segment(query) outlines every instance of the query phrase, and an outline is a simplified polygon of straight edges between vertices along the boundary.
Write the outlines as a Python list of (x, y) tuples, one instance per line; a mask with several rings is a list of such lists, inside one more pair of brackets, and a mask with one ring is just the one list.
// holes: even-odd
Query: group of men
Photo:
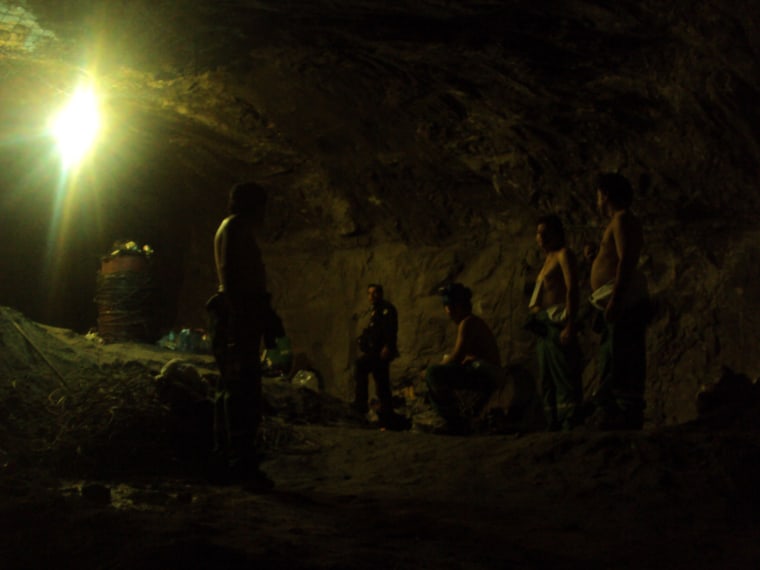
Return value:
[(589, 284), (593, 327), (600, 335), (598, 368), (600, 378), (596, 391), (584, 403), (581, 376), (583, 367), (582, 356), (577, 337), (580, 297), (577, 258), (567, 246), (562, 221), (554, 214), (538, 219), (536, 239), (545, 256), (529, 306), (533, 317), (528, 327), (537, 335), (536, 347), (539, 367), (539, 379), (547, 425), (550, 430), (571, 429), (581, 424), (600, 429), (639, 429), (643, 426), (646, 349), (645, 338), (649, 302), (645, 278), (638, 268), (643, 239), (641, 223), (631, 210), (633, 190), (627, 179), (616, 172), (600, 175), (597, 184), (597, 205), (599, 213), (608, 220), (599, 248), (586, 248), (584, 252), (591, 262)]
[[(557, 216), (546, 216), (537, 221), (537, 242), (546, 255), (529, 307), (533, 315), (530, 328), (537, 333), (540, 384), (549, 429), (571, 429), (583, 420), (602, 429), (639, 429), (643, 423), (645, 359), (644, 341), (646, 285), (636, 266), (643, 243), (640, 223), (630, 208), (633, 193), (629, 182), (619, 174), (602, 174), (597, 185), (597, 206), (610, 219), (590, 271), (591, 301), (599, 311), (597, 323), (600, 334), (600, 387), (589, 400), (593, 407), (582, 407), (581, 358), (577, 340), (577, 316), (580, 302), (576, 258), (566, 245), (562, 223)], [(230, 192), (229, 213), (216, 232), (213, 248), (220, 289), (208, 302), (214, 353), (221, 372), (214, 399), (214, 441), (221, 478), (243, 478), (267, 486), (271, 483), (259, 469), (254, 440), (262, 417), (262, 387), (259, 354), (261, 339), (271, 343), (282, 325), (271, 307), (263, 262), (255, 237), (266, 203), (266, 191), (255, 183), (236, 184)], [(486, 401), (502, 372), (499, 352), (494, 334), (484, 320), (472, 312), (471, 289), (454, 282), (440, 291), (446, 313), (457, 326), (456, 344), (440, 364), (428, 366), (425, 376), (432, 405), (445, 421), (442, 432), (463, 433), (467, 419), (462, 417), (455, 394), (458, 389), (477, 393), (480, 406)], [(408, 420), (393, 411), (389, 366), (398, 355), (397, 341), (398, 321), (396, 308), (384, 299), (382, 286), (375, 283), (367, 287), (371, 308), (370, 323), (358, 341), (362, 354), (356, 361), (354, 408), (362, 414), (368, 411), (369, 374), (373, 377), (379, 402), (378, 417), (383, 428), (408, 429)]]
[[(532, 317), (525, 327), (536, 334), (539, 381), (547, 429), (551, 431), (572, 429), (582, 424), (596, 429), (640, 429), (643, 424), (645, 372), (645, 332), (648, 302), (646, 282), (637, 267), (643, 241), (641, 224), (631, 209), (633, 190), (626, 178), (616, 172), (600, 175), (597, 184), (597, 208), (608, 221), (599, 247), (584, 247), (584, 256), (591, 265), (589, 279), (594, 328), (600, 335), (598, 388), (584, 401), (582, 381), (583, 357), (578, 340), (580, 297), (580, 279), (576, 257), (567, 246), (562, 220), (556, 215), (545, 215), (537, 221), (536, 240), (544, 255), (544, 263), (537, 277), (529, 307)], [(452, 283), (441, 290), (445, 312), (457, 326), (457, 337), (453, 350), (438, 364), (427, 367), (425, 376), (430, 402), (445, 423), (435, 431), (454, 434), (467, 433), (471, 419), (462, 411), (463, 401), (460, 392), (471, 393), (467, 401), (470, 413), (485, 404), (502, 375), (499, 353), (494, 334), (482, 318), (472, 313), (471, 290), (460, 283)], [(358, 412), (367, 412), (368, 373), (373, 373), (380, 406), (379, 415), (381, 426), (392, 428), (395, 423), (386, 421), (395, 417), (390, 389), (389, 364), (397, 355), (397, 314), (394, 306), (384, 300), (382, 286), (372, 283), (368, 289), (372, 310), (370, 324), (360, 339), (363, 354), (356, 362), (356, 393), (354, 405)]]

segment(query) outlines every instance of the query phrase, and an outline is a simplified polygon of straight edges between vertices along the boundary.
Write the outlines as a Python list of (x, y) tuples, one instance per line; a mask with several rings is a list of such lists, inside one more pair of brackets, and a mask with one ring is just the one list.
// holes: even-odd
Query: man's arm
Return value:
[(221, 251), (221, 272), (225, 290), (233, 307), (248, 307), (254, 309), (260, 314), (264, 314), (265, 310), (266, 279), (265, 270), (259, 249), (251, 235), (251, 229), (238, 218), (232, 218), (228, 221), (223, 237)]
[(382, 316), (383, 336), (383, 346), (381, 349), (380, 356), (383, 360), (387, 360), (393, 357), (397, 349), (398, 320), (396, 308), (389, 304), (385, 308), (388, 312)]
[(620, 309), (623, 305), (627, 291), (638, 263), (642, 242), (640, 232), (634, 220), (626, 212), (613, 218), (611, 229), (615, 244), (618, 261), (615, 282), (612, 295), (605, 311), (605, 318), (612, 323), (619, 315)]
[(220, 252), (221, 261), (220, 266), (224, 288), (233, 307), (241, 305), (245, 295), (240, 263), (242, 254), (240, 229), (239, 224), (235, 218), (229, 218), (226, 225), (222, 238)]
[(218, 287), (220, 291), (224, 291), (226, 288), (226, 280), (225, 271), (226, 263), (227, 219), (225, 219), (218, 228), (214, 238), (214, 256), (218, 282)]
[(564, 248), (559, 252), (558, 261), (562, 271), (566, 292), (566, 299), (565, 303), (566, 311), (566, 324), (563, 330), (560, 334), (560, 341), (564, 344), (570, 341), (576, 331), (575, 322), (577, 315), (579, 301), (578, 282), (578, 273), (576, 260), (574, 255), (568, 248)]
[(466, 346), (465, 341), (467, 334), (466, 326), (470, 319), (465, 319), (459, 324), (456, 342), (452, 352), (443, 359), (443, 364), (457, 364), (462, 363), (466, 355)]

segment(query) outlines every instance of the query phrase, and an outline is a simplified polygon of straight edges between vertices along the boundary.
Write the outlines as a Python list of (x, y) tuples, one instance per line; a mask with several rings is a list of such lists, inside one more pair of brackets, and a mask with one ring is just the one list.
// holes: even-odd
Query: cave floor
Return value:
[[(195, 470), (167, 461), (165, 442), (157, 436), (169, 417), (155, 401), (155, 374), (178, 354), (151, 346), (133, 344), (99, 345), (70, 331), (41, 326), (8, 309), (1, 318), (0, 387), (0, 557), (2, 568), (307, 568), (311, 569), (648, 568), (756, 568), (760, 559), (760, 435), (754, 410), (745, 410), (743, 424), (724, 422), (720, 428), (691, 424), (629, 432), (516, 433), (451, 437), (417, 431), (393, 432), (360, 425), (344, 413), (344, 402), (303, 389), (273, 394), (275, 416), (265, 417), (266, 455), (261, 467), (276, 484), (272, 491), (256, 494), (239, 485), (211, 485)], [(188, 357), (201, 370), (211, 365), (211, 356)]]
[[(270, 457), (262, 467), (277, 484), (271, 492), (255, 493), (238, 486), (213, 486), (194, 478), (176, 479), (146, 474), (105, 481), (59, 480), (44, 474), (5, 473), (2, 506), (4, 567), (157, 568), (569, 568), (752, 568), (760, 556), (760, 535), (753, 496), (738, 488), (715, 462), (713, 445), (732, 445), (735, 450), (754, 448), (758, 438), (742, 434), (629, 433), (447, 437), (415, 432), (395, 433), (347, 427), (299, 426), (299, 443)], [(670, 455), (671, 446), (692, 451)], [(110, 499), (103, 499), (97, 490), (110, 489)]]

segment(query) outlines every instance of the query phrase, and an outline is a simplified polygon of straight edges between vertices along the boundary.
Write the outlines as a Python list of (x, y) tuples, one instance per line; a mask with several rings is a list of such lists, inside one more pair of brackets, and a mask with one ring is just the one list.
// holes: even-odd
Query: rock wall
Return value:
[[(318, 252), (272, 245), (266, 249), (270, 285), (301, 363), (310, 363), (323, 375), (326, 391), (348, 400), (352, 394), (352, 360), (357, 356), (355, 340), (367, 320), (366, 284), (377, 281), (384, 284), (387, 298), (399, 308), (399, 344), (401, 356), (391, 367), (395, 383), (414, 378), (427, 365), (438, 361), (455, 340), (455, 326), (447, 319), (436, 292), (439, 285), (449, 280), (459, 280), (474, 290), (474, 311), (488, 321), (496, 334), (504, 363), (523, 366), (532, 374), (536, 373), (532, 336), (520, 327), (528, 318), (527, 303), (533, 281), (542, 260), (533, 240), (532, 223), (526, 222), (517, 235), (493, 234), (478, 249), (453, 243), (443, 247), (422, 247), (399, 243), (383, 243), (373, 247), (354, 247)], [(700, 386), (718, 379), (723, 365), (756, 377), (760, 376), (760, 354), (755, 349), (760, 327), (757, 309), (760, 298), (757, 233), (709, 227), (710, 247), (700, 237), (708, 228), (673, 228), (671, 232), (649, 231), (642, 266), (648, 279), (653, 302), (653, 314), (647, 340), (648, 352), (647, 421), (657, 425), (686, 422), (696, 417), (696, 394)], [(587, 362), (585, 374), (586, 393), (593, 391), (596, 382), (595, 349), (598, 339), (586, 324), (580, 334)], [(581, 242), (570, 234), (572, 245), (578, 251)]]

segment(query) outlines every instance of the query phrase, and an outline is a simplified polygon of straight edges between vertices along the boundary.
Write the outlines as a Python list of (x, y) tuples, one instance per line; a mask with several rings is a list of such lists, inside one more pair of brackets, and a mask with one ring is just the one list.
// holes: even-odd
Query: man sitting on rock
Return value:
[(463, 413), (456, 391), (472, 391), (477, 398), (474, 413), (480, 410), (491, 394), (497, 381), (502, 373), (499, 352), (495, 338), (489, 326), (479, 317), (472, 313), (472, 290), (459, 283), (454, 283), (442, 288), (441, 293), (445, 311), (457, 326), (457, 339), (452, 352), (444, 357), (442, 364), (428, 367), (425, 378), (428, 387), (431, 404), (445, 422), (444, 426), (435, 431), (440, 433), (453, 434), (467, 434), (470, 430), (470, 417)]

